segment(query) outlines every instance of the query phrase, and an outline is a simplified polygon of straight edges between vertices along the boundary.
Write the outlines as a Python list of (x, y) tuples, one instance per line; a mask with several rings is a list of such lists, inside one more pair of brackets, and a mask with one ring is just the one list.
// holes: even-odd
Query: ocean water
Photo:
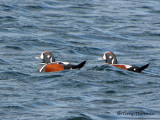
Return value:
[[(107, 120), (150, 119), (160, 119), (160, 40), (160, 0), (81, 0), (0, 0), (0, 119), (3, 120)], [(53, 53), (57, 61), (66, 61), (75, 64), (77, 64), (87, 59), (86, 65), (81, 70), (68, 70), (60, 72), (42, 73), (38, 73), (38, 66), (41, 61), (34, 58), (39, 55), (44, 51), (49, 51)], [(141, 66), (150, 63), (149, 67), (141, 73), (136, 73), (109, 66), (104, 66), (104, 62), (101, 58), (106, 51), (111, 51), (115, 53), (119, 63)]]

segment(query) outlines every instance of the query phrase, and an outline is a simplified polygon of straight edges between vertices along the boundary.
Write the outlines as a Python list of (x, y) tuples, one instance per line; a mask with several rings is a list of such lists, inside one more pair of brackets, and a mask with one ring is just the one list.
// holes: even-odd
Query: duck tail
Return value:
[(150, 63), (147, 64), (139, 68), (140, 70), (140, 72), (148, 67)]
[(74, 66), (72, 69), (80, 69), (85, 65), (86, 61), (87, 60), (84, 61), (79, 64)]

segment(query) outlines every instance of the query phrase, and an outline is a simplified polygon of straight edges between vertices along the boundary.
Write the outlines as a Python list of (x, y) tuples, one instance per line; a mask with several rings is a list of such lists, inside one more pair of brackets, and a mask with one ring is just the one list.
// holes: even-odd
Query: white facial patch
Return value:
[(110, 56), (108, 57), (111, 59), (114, 57)]
[(50, 55), (47, 55), (47, 58), (50, 58)]
[(45, 59), (44, 58), (43, 52), (40, 56), (41, 59)]
[(104, 54), (105, 55), (101, 58), (104, 60), (106, 60), (106, 55)]

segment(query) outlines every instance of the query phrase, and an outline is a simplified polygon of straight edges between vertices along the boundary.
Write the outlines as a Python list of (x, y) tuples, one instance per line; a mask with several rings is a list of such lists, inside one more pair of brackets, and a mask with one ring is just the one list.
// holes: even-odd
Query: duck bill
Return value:
[(41, 58), (40, 56), (38, 56), (34, 58), (38, 59), (42, 59)]

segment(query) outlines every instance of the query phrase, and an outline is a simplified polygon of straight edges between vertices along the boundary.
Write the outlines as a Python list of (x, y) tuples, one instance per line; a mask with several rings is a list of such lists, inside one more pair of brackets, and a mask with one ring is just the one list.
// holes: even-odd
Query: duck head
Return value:
[(109, 51), (105, 53), (104, 54), (102, 58), (104, 60), (105, 60), (106, 63), (111, 64), (117, 64), (117, 60), (115, 54), (112, 52)]
[(55, 62), (55, 59), (52, 53), (48, 51), (44, 51), (44, 53), (43, 51), (39, 57), (36, 57), (42, 59), (42, 63), (46, 63), (46, 64), (50, 63)]

